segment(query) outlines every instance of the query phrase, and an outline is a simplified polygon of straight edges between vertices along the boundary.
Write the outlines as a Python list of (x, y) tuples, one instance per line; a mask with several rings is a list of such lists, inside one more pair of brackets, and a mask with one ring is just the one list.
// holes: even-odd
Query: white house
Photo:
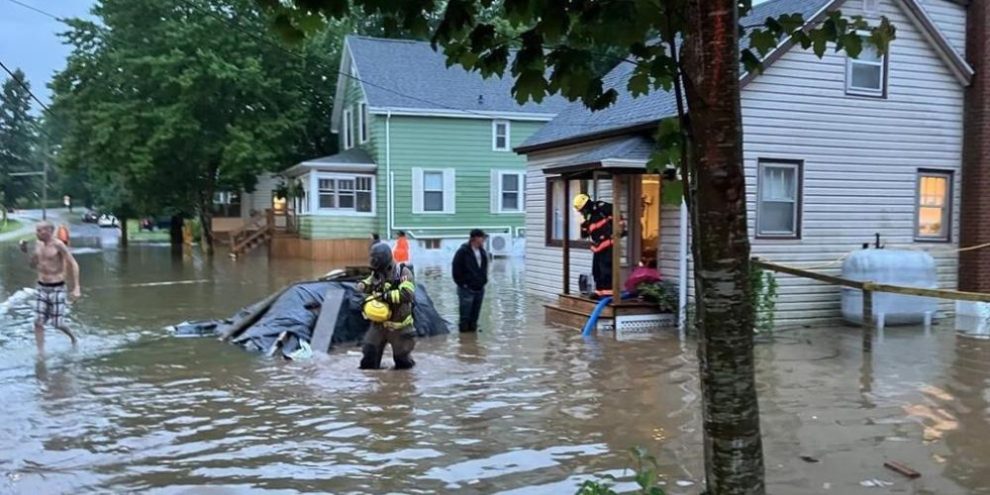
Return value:
[[(954, 289), (957, 285), (960, 190), (962, 170), (964, 95), (974, 73), (963, 57), (967, 8), (952, 0), (771, 0), (755, 7), (744, 24), (760, 24), (765, 17), (798, 11), (815, 24), (834, 8), (875, 21), (886, 15), (898, 30), (887, 57), (866, 51), (857, 60), (829, 50), (822, 60), (809, 51), (785, 41), (765, 59), (765, 73), (743, 75), (742, 105), (749, 228), (754, 256), (797, 267), (823, 267), (823, 271), (837, 274), (841, 264), (831, 262), (873, 240), (876, 233), (887, 246), (929, 250), (937, 260), (940, 287)], [(516, 150), (527, 155), (527, 288), (530, 293), (551, 296), (561, 292), (561, 247), (563, 216), (571, 213), (569, 198), (564, 197), (560, 171), (585, 171), (570, 183), (571, 195), (582, 190), (609, 201), (611, 193), (598, 178), (608, 177), (610, 167), (644, 168), (653, 147), (652, 135), (659, 120), (675, 114), (673, 95), (660, 92), (634, 99), (625, 89), (632, 67), (621, 63), (605, 80), (622, 94), (614, 106), (592, 114), (579, 103), (566, 109)], [(633, 261), (656, 252), (662, 275), (669, 280), (679, 278), (679, 207), (659, 207), (660, 186), (656, 176), (645, 176), (621, 196), (639, 198), (639, 204), (622, 202), (619, 209), (643, 213), (644, 237), (629, 243), (640, 251), (624, 253)], [(839, 288), (803, 279), (779, 276), (778, 323), (790, 323), (836, 318), (840, 309)], [(588, 250), (573, 250), (570, 281), (576, 287), (579, 274), (591, 272)], [(578, 218), (573, 217), (570, 238), (576, 241)]]

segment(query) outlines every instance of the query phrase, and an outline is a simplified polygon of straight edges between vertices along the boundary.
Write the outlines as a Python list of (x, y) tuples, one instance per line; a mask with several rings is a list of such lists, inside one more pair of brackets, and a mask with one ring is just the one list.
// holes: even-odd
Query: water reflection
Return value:
[[(334, 268), (317, 262), (269, 261), (261, 254), (235, 261), (222, 256), (210, 259), (188, 249), (175, 256), (167, 246), (136, 247), (125, 253), (95, 245), (79, 258), (88, 293), (72, 316), (84, 339), (77, 352), (53, 337), (44, 360), (34, 353), (29, 304), (12, 296), (33, 283), (33, 275), (9, 247), (0, 246), (0, 331), (0, 387), (6, 410), (0, 429), (0, 493), (140, 492), (145, 493), (491, 493), (514, 494), (571, 493), (580, 482), (605, 472), (623, 476), (630, 447), (642, 446), (657, 454), (670, 493), (697, 493), (703, 475), (697, 369), (693, 344), (667, 334), (636, 342), (617, 342), (606, 337), (590, 339), (543, 325), (542, 302), (523, 294), (523, 267), (518, 263), (496, 262), (482, 319), (483, 332), (420, 340), (416, 353), (418, 365), (412, 372), (358, 371), (359, 348), (347, 345), (307, 363), (287, 363), (254, 356), (210, 339), (170, 339), (160, 329), (181, 320), (225, 316), (293, 280), (312, 278)], [(988, 493), (987, 382), (990, 375), (987, 344), (964, 341), (943, 330), (926, 337), (920, 329), (889, 329), (868, 360), (861, 351), (861, 335), (857, 329), (834, 328), (782, 332), (756, 348), (770, 493), (882, 493), (859, 483), (876, 478), (894, 483), (890, 490), (911, 493)], [(442, 315), (456, 321), (456, 298), (445, 266), (416, 266)], [(881, 467), (887, 458), (899, 460), (924, 473), (922, 479), (911, 482)]]

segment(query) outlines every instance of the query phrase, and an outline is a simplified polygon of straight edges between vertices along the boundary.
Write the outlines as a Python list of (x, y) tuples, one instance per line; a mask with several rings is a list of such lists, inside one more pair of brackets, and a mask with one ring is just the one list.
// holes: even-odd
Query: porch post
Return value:
[(622, 200), (621, 187), (622, 183), (621, 176), (613, 173), (612, 180), (613, 209), (612, 230), (612, 285), (613, 305), (621, 300), (621, 248), (620, 246), (622, 230), (620, 221), (621, 217), (621, 198)]
[(687, 228), (688, 222), (688, 212), (685, 200), (683, 198), (680, 207), (679, 230), (679, 253), (678, 266), (679, 278), (678, 282), (679, 288), (679, 300), (678, 317), (679, 335), (682, 340), (685, 336), (687, 320), (688, 292), (688, 266), (687, 262), (688, 244)]
[[(571, 213), (569, 206), (571, 201), (570, 192), (570, 181), (564, 176), (562, 176), (564, 183), (564, 205), (562, 205), (563, 217), (563, 232), (562, 239), (563, 261), (563, 294), (570, 295), (570, 242), (569, 235), (571, 227)], [(552, 218), (552, 211), (551, 214), (551, 224), (549, 227), (551, 232), (553, 231)], [(547, 204), (552, 204), (552, 201), (546, 201)], [(552, 194), (552, 187), (549, 192)]]

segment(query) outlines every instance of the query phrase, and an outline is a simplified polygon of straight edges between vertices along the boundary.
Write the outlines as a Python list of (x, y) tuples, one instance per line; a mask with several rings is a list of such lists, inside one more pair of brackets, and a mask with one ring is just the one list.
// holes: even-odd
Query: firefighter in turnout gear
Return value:
[(612, 296), (612, 290), (613, 208), (613, 204), (603, 201), (594, 201), (587, 195), (582, 193), (575, 196), (573, 202), (574, 209), (580, 213), (584, 219), (580, 226), (581, 238), (590, 240), (593, 257), (592, 273), (595, 285), (595, 295), (599, 297)]
[(371, 325), (363, 341), (360, 369), (379, 369), (386, 344), (391, 344), (396, 369), (411, 369), (415, 364), (411, 354), (415, 346), (415, 329), (413, 323), (413, 307), (415, 288), (411, 271), (403, 264), (396, 264), (393, 259), (391, 247), (384, 243), (378, 243), (371, 248), (370, 263), (373, 273), (367, 278), (358, 284), (358, 290), (367, 295), (362, 307), (364, 317), (370, 321)]

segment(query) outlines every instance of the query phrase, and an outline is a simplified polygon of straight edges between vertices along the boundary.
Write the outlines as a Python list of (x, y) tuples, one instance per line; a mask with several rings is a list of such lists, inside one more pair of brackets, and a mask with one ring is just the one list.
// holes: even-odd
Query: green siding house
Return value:
[(562, 98), (547, 98), (544, 102), (519, 105), (511, 95), (511, 78), (485, 78), (457, 67), (446, 67), (445, 57), (423, 42), (350, 36), (345, 40), (331, 128), (339, 137), (339, 154), (305, 161), (283, 172), (285, 176), (302, 183), (306, 198), (298, 208), (300, 237), (313, 240), (366, 239), (374, 232), (389, 240), (402, 230), (409, 236), (413, 256), (448, 255), (465, 239), (470, 228), (483, 228), (489, 233), (492, 252), (502, 255), (524, 254), (525, 159), (511, 150), (526, 140), (567, 104)]

